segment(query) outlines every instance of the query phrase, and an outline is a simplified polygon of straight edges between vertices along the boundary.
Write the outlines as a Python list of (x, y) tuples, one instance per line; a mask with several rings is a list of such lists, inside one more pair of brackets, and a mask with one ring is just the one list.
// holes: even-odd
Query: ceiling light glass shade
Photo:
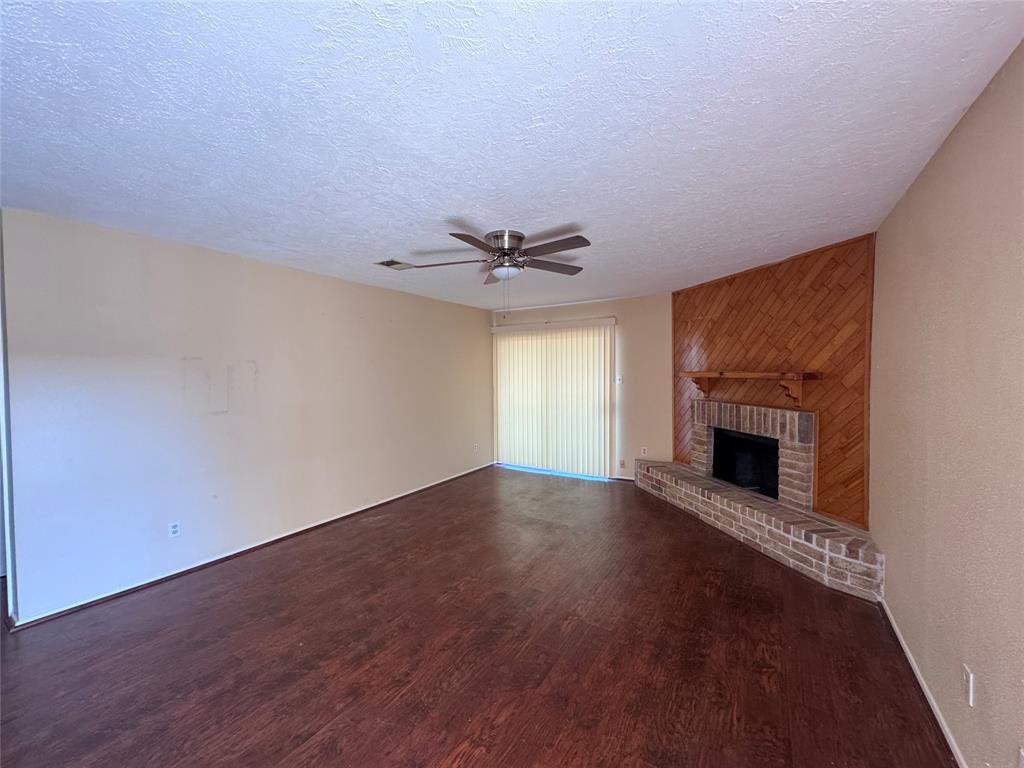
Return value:
[(491, 268), (491, 272), (498, 280), (509, 280), (517, 276), (523, 271), (523, 267), (512, 265), (499, 265)]

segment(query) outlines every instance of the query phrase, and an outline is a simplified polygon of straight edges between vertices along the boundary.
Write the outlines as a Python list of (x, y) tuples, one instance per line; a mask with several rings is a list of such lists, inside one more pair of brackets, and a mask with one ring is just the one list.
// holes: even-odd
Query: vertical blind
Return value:
[(568, 327), (536, 327), (510, 326), (494, 328), (497, 459), (502, 463), (570, 473), (606, 477), (610, 474), (612, 437), (611, 426), (614, 320), (606, 319)]

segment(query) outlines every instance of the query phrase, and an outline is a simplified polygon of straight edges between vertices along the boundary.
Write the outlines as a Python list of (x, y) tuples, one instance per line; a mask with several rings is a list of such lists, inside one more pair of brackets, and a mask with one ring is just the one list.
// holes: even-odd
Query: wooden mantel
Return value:
[(803, 387), (803, 381), (818, 380), (822, 378), (821, 374), (817, 372), (777, 372), (721, 370), (717, 371), (682, 371), (681, 376), (692, 379), (705, 397), (709, 397), (714, 380), (722, 379), (771, 380), (777, 382), (797, 408), (801, 406)]

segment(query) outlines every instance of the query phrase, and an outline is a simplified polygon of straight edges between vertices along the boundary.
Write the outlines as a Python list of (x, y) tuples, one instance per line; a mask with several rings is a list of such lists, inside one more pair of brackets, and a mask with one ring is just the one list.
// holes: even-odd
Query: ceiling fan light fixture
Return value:
[(523, 271), (523, 267), (516, 265), (499, 265), (492, 267), (491, 274), (499, 280), (509, 280), (517, 276)]

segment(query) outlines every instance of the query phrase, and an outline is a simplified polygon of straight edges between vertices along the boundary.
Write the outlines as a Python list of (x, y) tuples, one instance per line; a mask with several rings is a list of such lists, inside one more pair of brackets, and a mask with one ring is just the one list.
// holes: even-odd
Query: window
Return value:
[(497, 458), (500, 463), (606, 478), (610, 473), (612, 444), (611, 423), (614, 318), (537, 326), (507, 326), (494, 328)]

